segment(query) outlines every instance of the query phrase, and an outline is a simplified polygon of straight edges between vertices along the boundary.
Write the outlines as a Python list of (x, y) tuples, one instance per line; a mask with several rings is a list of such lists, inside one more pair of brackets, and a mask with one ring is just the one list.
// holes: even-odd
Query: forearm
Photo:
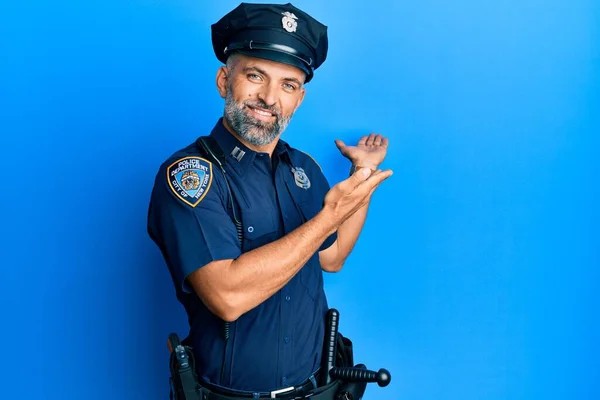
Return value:
[[(345, 225), (341, 230), (341, 248), (345, 258), (353, 246), (364, 223), (368, 203), (375, 188), (391, 175), (391, 171), (379, 172), (369, 175), (366, 169), (355, 174), (331, 188), (325, 196), (323, 209), (314, 217), (281, 239), (241, 255), (235, 260), (215, 260), (191, 273), (188, 280), (205, 305), (214, 313), (223, 319), (231, 321), (262, 303), (284, 286), (306, 263), (322, 245), (326, 238), (338, 230), (338, 237), (341, 225)], [(319, 253), (319, 259), (323, 267), (322, 258), (324, 254), (337, 253), (338, 243)], [(337, 255), (332, 255), (331, 259), (336, 259)]]
[(305, 264), (318, 249), (327, 237), (335, 231), (334, 225), (325, 214), (319, 213), (315, 217), (287, 235), (273, 242), (243, 254), (229, 264), (223, 273), (225, 274), (223, 281), (227, 282), (228, 296), (235, 311), (234, 315), (241, 315), (265, 301), (285, 285)]
[(348, 219), (339, 227), (338, 232), (337, 244), (338, 246), (338, 258), (342, 265), (353, 249), (363, 228), (366, 218), (370, 201)]
[(336, 242), (329, 248), (320, 252), (319, 256), (322, 269), (328, 272), (337, 272), (341, 270), (345, 261), (353, 249), (363, 228), (365, 222), (370, 200), (365, 205), (355, 212), (352, 216), (342, 223), (338, 229)]

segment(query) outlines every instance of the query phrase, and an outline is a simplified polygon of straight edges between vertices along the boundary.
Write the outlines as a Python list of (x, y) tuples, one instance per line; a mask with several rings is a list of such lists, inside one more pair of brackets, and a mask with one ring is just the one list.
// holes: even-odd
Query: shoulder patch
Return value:
[(177, 197), (192, 207), (196, 207), (208, 192), (212, 182), (212, 162), (196, 156), (188, 156), (177, 160), (168, 167), (166, 171), (169, 187)]

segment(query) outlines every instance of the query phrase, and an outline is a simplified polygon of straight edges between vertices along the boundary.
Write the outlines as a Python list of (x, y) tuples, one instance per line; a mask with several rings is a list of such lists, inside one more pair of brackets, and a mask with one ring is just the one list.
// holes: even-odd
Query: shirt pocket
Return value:
[(244, 252), (250, 251), (278, 239), (278, 225), (276, 224), (275, 217), (272, 213), (261, 211), (251, 210), (242, 211), (242, 234), (244, 238), (243, 247)]

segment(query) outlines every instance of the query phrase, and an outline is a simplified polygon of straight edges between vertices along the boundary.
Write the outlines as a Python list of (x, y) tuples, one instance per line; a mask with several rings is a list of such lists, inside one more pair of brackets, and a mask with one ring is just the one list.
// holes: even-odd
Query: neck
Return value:
[(235, 138), (241, 142), (247, 147), (252, 150), (259, 153), (268, 153), (271, 157), (278, 142), (279, 136), (269, 144), (262, 146), (250, 143), (240, 136), (228, 123), (224, 117), (222, 120), (225, 127)]

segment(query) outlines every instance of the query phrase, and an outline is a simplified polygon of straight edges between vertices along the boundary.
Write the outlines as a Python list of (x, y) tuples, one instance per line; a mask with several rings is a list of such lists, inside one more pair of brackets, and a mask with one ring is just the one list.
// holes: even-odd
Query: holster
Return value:
[(337, 337), (337, 347), (336, 362), (336, 366), (341, 367), (354, 367), (353, 352), (353, 345), (352, 341), (338, 332)]
[[(366, 365), (362, 364), (354, 365), (353, 350), (353, 345), (352, 341), (338, 332), (337, 341), (337, 346), (336, 365), (339, 367), (352, 367), (366, 369)], [(335, 400), (361, 400), (366, 390), (367, 382), (349, 382), (341, 381), (340, 386), (336, 394)]]

